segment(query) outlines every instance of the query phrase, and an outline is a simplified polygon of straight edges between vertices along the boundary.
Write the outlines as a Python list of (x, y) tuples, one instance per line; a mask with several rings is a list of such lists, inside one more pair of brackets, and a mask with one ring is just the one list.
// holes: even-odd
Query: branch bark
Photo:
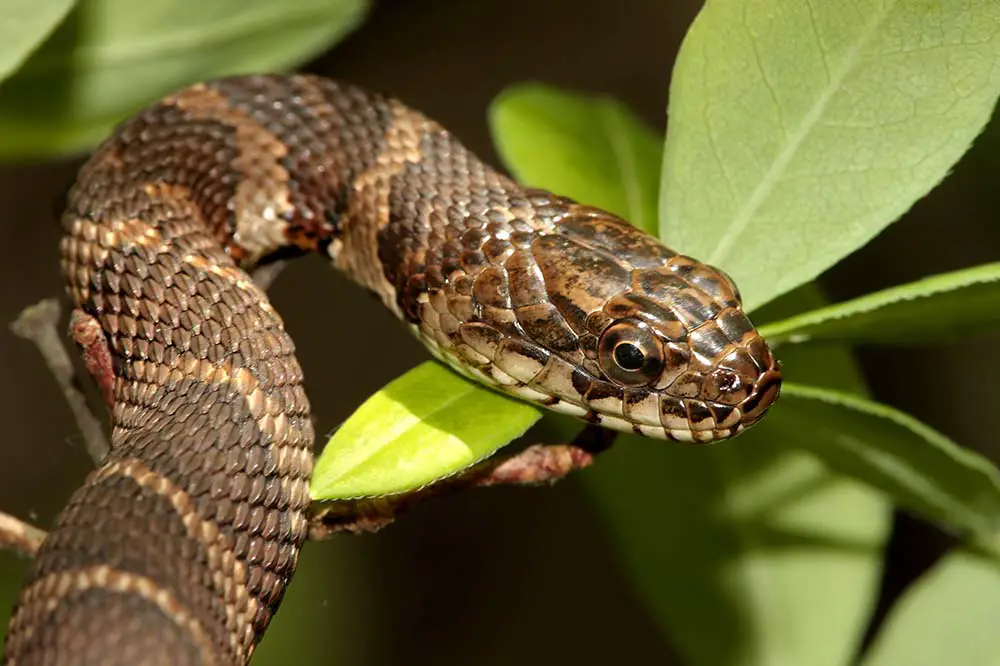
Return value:
[(79, 388), (72, 361), (58, 331), (61, 310), (58, 299), (48, 298), (25, 308), (9, 327), (14, 334), (35, 344), (63, 393), (84, 438), (87, 450), (96, 465), (103, 460), (110, 448), (103, 432), (103, 426), (90, 409), (83, 393)]
[(40, 529), (5, 513), (0, 512), (0, 549), (13, 550), (29, 557), (34, 557), (47, 533)]

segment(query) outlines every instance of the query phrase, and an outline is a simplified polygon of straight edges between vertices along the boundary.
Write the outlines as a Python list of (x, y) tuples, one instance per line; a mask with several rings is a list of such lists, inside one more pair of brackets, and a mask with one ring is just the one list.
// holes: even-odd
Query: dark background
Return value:
[[(419, 508), (382, 533), (309, 545), (285, 606), (261, 650), (306, 663), (420, 664), (590, 664), (627, 656), (634, 663), (671, 663), (670, 649), (614, 566), (606, 539), (590, 514), (579, 484), (572, 480), (549, 490), (504, 490), (463, 494)], [(508, 84), (530, 79), (617, 96), (654, 126), (663, 129), (670, 71), (682, 37), (701, 3), (693, 1), (620, 0), (584, 3), (565, 0), (383, 0), (357, 33), (305, 69), (390, 92), (441, 122), (477, 152), (496, 164), (485, 120), (489, 101)], [(296, 262), (270, 290), (299, 348), (321, 435), (335, 427), (373, 391), (426, 357), (420, 347), (387, 312), (317, 260)], [(989, 131), (946, 181), (897, 224), (826, 275), (821, 284), (835, 301), (944, 270), (995, 260), (1000, 254), (1000, 238), (995, 221), (997, 142)], [(0, 447), (0, 508), (46, 526), (91, 466), (64, 400), (33, 347), (0, 328), (0, 412), (5, 440)], [(874, 395), (996, 459), (1000, 409), (993, 409), (998, 352), (993, 340), (938, 348), (864, 349), (859, 354)], [(0, 265), (0, 320), (11, 322), (25, 305), (62, 292), (57, 259), (56, 207), (80, 162), (0, 166), (0, 242), (8, 259)], [(897, 523), (886, 587), (889, 596), (937, 555), (946, 540), (932, 530), (905, 518)], [(25, 562), (5, 554), (0, 561), (0, 608), (12, 602)]]

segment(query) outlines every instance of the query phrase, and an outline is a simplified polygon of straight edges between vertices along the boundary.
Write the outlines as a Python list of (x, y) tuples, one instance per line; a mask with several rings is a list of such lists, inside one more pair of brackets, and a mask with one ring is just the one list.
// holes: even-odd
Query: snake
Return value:
[(527, 187), (476, 157), (438, 123), (390, 96), (310, 74), (233, 76), (196, 83), (163, 98), (121, 123), (80, 168), (62, 215), (61, 268), (79, 322), (93, 324), (106, 357), (106, 387), (112, 430), (108, 455), (69, 498), (31, 566), (9, 622), (3, 665), (227, 665), (248, 663), (283, 597), (306, 535), (314, 434), (303, 374), (282, 318), (247, 272), (269, 261), (317, 253), (384, 304), (446, 365), (489, 388), (607, 428), (659, 439), (705, 443), (731, 438), (760, 420), (780, 395), (781, 365), (743, 310), (739, 291), (726, 273), (673, 250), (616, 215), (545, 190)]

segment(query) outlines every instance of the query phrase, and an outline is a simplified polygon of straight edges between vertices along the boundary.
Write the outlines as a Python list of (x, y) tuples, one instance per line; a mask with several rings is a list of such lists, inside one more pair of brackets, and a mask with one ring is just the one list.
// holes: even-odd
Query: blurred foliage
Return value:
[(145, 104), (179, 88), (202, 79), (237, 74), (288, 70), (314, 57), (356, 27), (367, 13), (368, 0), (213, 0), (209, 2), (194, 0), (78, 0), (60, 23), (56, 8), (67, 5), (46, 0), (20, 0), (1, 4), (0, 33), (22, 32), (22, 39), (1, 42), (9, 62), (24, 61), (20, 68), (0, 84), (0, 159), (13, 160), (82, 152), (107, 135), (112, 126)]

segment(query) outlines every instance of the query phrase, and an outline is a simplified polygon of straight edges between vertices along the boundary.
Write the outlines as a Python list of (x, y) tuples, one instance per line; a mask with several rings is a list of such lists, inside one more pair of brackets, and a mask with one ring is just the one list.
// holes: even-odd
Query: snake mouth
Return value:
[(706, 444), (733, 438), (761, 419), (777, 397), (781, 379), (775, 376), (760, 384), (757, 390), (739, 405), (735, 406), (713, 401), (694, 399), (679, 399), (661, 392), (645, 389), (626, 389), (598, 398), (593, 398), (593, 392), (574, 397), (569, 391), (560, 391), (560, 395), (553, 395), (549, 388), (533, 384), (496, 385), (497, 388), (519, 398), (538, 403), (551, 410), (578, 418), (589, 423), (621, 432), (657, 439), (687, 443)]
[(738, 405), (729, 405), (715, 401), (679, 398), (649, 388), (622, 388), (577, 370), (573, 374), (579, 378), (584, 375), (588, 389), (581, 391), (583, 382), (557, 382), (555, 386), (542, 381), (543, 377), (536, 376), (527, 381), (520, 381), (495, 365), (475, 370), (456, 362), (445, 354), (438, 356), (450, 366), (467, 377), (513, 397), (540, 405), (553, 411), (578, 418), (586, 422), (620, 432), (685, 443), (707, 444), (733, 438), (761, 419), (778, 397), (781, 380), (777, 368), (764, 373), (749, 396)]
[[(542, 403), (551, 410), (579, 418), (589, 423), (624, 433), (635, 434), (654, 439), (703, 444), (720, 441), (731, 438), (743, 431), (749, 424), (744, 424), (742, 412), (733, 409), (731, 420), (736, 422), (730, 426), (724, 426), (712, 421), (693, 421), (686, 419), (682, 421), (674, 421), (674, 417), (666, 417), (659, 419), (645, 417), (628, 419), (623, 417), (621, 412), (602, 411), (591, 406), (560, 398), (550, 398)], [(713, 406), (696, 400), (693, 412)], [(514, 390), (515, 396), (520, 392)]]
[(781, 385), (780, 365), (772, 356), (770, 362), (756, 380), (750, 393), (738, 404), (695, 398), (679, 398), (662, 391), (646, 388), (620, 388), (596, 377), (589, 376), (589, 390), (582, 392), (561, 390), (559, 396), (552, 396), (549, 388), (530, 384), (521, 388), (509, 387), (515, 395), (536, 401), (555, 411), (580, 418), (584, 421), (625, 433), (632, 433), (656, 439), (689, 443), (706, 444), (733, 438), (760, 421), (779, 397)]
[(652, 386), (624, 387), (597, 376), (550, 352), (519, 343), (516, 354), (512, 348), (504, 348), (507, 353), (495, 352), (491, 361), (475, 366), (463, 362), (453, 350), (431, 341), (427, 344), (434, 356), (464, 376), (502, 393), (605, 428), (655, 439), (702, 444), (730, 439), (760, 420), (778, 397), (781, 380), (777, 363), (771, 355), (756, 366), (756, 376), (747, 382), (748, 393), (741, 401), (726, 403), (721, 395), (718, 400), (706, 399), (701, 390), (694, 392), (700, 397), (682, 397)]

